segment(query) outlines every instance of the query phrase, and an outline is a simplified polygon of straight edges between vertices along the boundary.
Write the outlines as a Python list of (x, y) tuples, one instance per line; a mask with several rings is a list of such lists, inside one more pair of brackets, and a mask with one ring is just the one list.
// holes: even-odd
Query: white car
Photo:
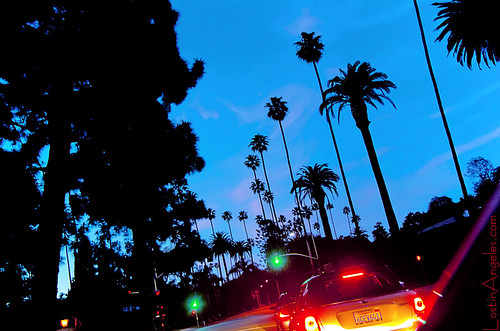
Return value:
[(384, 331), (395, 330), (416, 330), (424, 324), (425, 304), (415, 291), (407, 289), (394, 275), (387, 267), (380, 267), (354, 266), (337, 271), (325, 273), (311, 278), (302, 284), (297, 301), (296, 311), (291, 323), (293, 330), (308, 331), (330, 331), (351, 330), (355, 329)]

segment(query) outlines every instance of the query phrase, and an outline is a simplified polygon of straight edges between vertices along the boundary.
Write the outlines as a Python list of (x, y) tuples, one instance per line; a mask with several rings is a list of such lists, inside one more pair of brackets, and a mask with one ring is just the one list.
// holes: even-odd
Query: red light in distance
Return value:
[(364, 275), (364, 273), (362, 272), (357, 273), (344, 275), (343, 274), (342, 278), (345, 279), (356, 277)]

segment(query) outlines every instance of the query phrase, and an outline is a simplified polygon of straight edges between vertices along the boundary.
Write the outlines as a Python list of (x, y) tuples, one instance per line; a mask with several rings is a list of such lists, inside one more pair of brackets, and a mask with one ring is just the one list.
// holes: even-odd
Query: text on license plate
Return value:
[(368, 309), (360, 311), (357, 311), (353, 313), (354, 319), (356, 325), (364, 324), (373, 322), (380, 321), (382, 320), (382, 316), (380, 311), (381, 310), (377, 308), (375, 309)]

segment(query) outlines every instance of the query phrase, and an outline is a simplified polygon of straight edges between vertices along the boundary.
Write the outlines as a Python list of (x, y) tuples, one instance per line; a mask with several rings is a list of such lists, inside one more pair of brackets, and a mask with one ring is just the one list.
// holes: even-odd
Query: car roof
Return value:
[(346, 273), (358, 271), (368, 272), (381, 271), (387, 271), (392, 273), (390, 269), (387, 265), (377, 265), (359, 264), (354, 265), (349, 265), (335, 269), (331, 271), (320, 273), (322, 274), (315, 275), (304, 281), (301, 287), (305, 286), (305, 285), (314, 280), (319, 279), (319, 280), (323, 279), (339, 277), (343, 274)]

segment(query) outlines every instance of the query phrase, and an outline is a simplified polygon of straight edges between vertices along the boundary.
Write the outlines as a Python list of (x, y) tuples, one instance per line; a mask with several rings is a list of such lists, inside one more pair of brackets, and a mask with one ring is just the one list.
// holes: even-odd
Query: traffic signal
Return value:
[(202, 310), (204, 306), (204, 302), (201, 296), (195, 294), (195, 295), (190, 296), (186, 301), (186, 307), (188, 312), (190, 312), (194, 311), (197, 313), (198, 313)]
[(271, 254), (268, 258), (268, 262), (269, 268), (273, 270), (273, 271), (277, 271), (282, 270), (285, 266), (287, 262), (287, 259), (285, 255), (277, 252)]

